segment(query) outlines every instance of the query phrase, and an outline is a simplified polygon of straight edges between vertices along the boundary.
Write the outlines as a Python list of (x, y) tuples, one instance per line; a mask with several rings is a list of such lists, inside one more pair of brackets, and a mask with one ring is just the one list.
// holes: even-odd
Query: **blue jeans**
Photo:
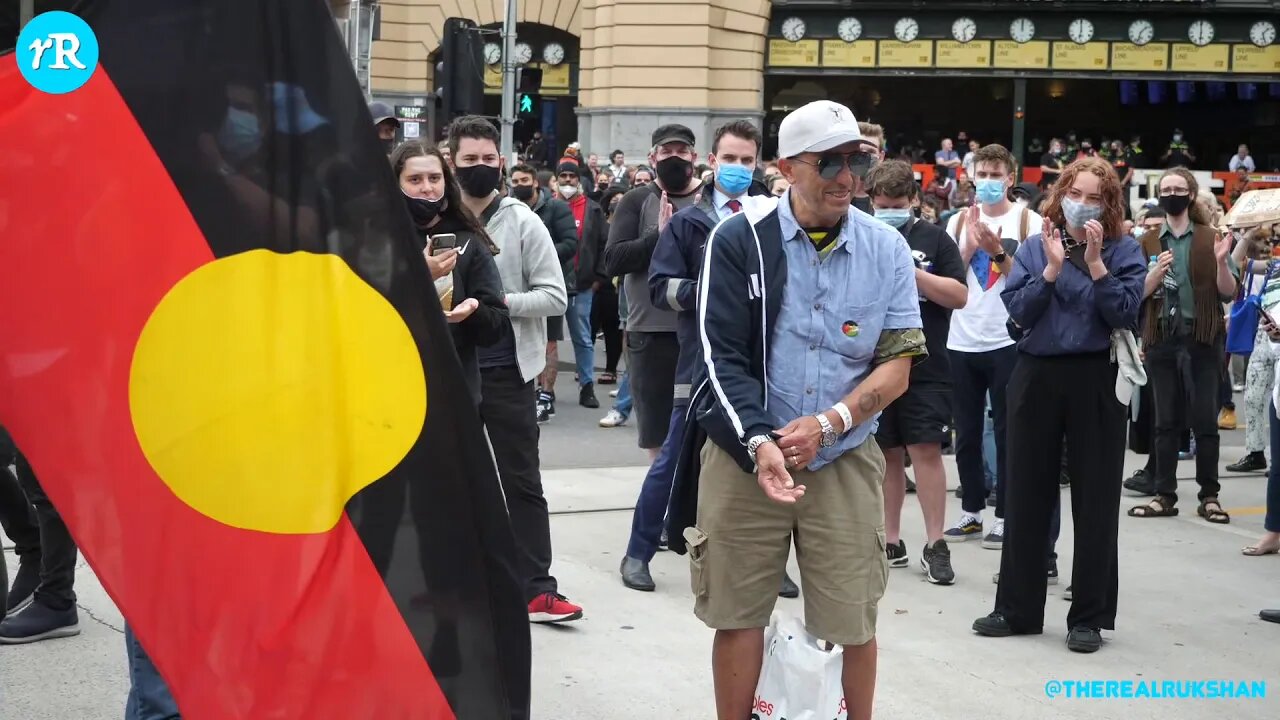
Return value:
[(656, 458), (651, 465), (643, 483), (633, 516), (633, 524), (626, 556), (648, 562), (656, 554), (672, 489), (675, 468), (684, 438), (686, 424), (685, 417), (687, 406), (678, 404), (672, 409), (668, 433)]
[(130, 687), (125, 712), (125, 720), (180, 720), (180, 715), (175, 701), (163, 679), (128, 625), (126, 624), (125, 633), (130, 679)]
[(570, 297), (565, 318), (570, 339), (574, 347), (576, 364), (580, 387), (594, 383), (594, 345), (591, 327), (591, 309), (593, 297), (593, 290), (589, 288), (578, 292), (575, 296)]
[(1266, 512), (1264, 522), (1264, 528), (1269, 532), (1280, 532), (1280, 468), (1276, 459), (1280, 457), (1277, 453), (1280, 449), (1280, 419), (1277, 415), (1276, 407), (1272, 403), (1269, 408), (1270, 422), (1271, 465), (1268, 470), (1268, 477), (1266, 497)]
[(613, 405), (613, 409), (617, 411), (624, 417), (629, 418), (633, 405), (630, 387), (629, 376), (629, 372), (624, 372), (618, 384), (618, 394)]

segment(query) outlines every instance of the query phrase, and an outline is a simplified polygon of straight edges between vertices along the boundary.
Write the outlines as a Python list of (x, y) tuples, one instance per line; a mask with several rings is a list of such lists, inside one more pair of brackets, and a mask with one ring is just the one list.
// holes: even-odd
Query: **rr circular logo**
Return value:
[(36, 89), (51, 94), (64, 94), (78, 89), (88, 81), (98, 67), (99, 47), (95, 33), (85, 21), (72, 13), (51, 10), (34, 17), (21, 31), (15, 48), (17, 64), (23, 77)]

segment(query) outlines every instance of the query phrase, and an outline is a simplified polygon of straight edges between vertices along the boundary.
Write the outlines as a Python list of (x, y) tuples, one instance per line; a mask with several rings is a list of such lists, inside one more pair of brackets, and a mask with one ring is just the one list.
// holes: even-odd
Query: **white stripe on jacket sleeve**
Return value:
[(707, 338), (706, 325), (706, 310), (711, 286), (714, 281), (711, 271), (711, 261), (717, 232), (724, 223), (719, 223), (709, 234), (704, 249), (703, 263), (698, 288), (699, 297), (697, 310), (700, 342), (702, 346), (704, 363), (707, 369), (708, 379), (721, 405), (724, 409), (740, 441), (745, 441), (745, 432), (740, 418), (728, 399), (722, 387), (717, 374), (711, 346)]

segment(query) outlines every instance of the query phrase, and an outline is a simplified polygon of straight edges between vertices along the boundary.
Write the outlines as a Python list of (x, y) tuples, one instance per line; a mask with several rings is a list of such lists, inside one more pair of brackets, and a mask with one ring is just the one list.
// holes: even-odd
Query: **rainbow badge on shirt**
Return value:
[(853, 338), (858, 336), (860, 329), (856, 323), (852, 321), (845, 321), (842, 326), (842, 333), (847, 337)]

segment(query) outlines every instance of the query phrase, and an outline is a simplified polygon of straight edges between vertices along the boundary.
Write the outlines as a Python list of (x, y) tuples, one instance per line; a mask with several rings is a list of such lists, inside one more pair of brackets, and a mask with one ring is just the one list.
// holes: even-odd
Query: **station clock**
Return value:
[(1154, 37), (1154, 27), (1150, 21), (1144, 19), (1140, 19), (1132, 22), (1129, 27), (1128, 32), (1128, 36), (1131, 43), (1138, 46), (1143, 46), (1150, 42)]
[(791, 42), (797, 42), (804, 37), (806, 30), (806, 24), (801, 18), (795, 17), (789, 17), (784, 20), (781, 27), (781, 31), (784, 38)]
[(1010, 32), (1012, 39), (1019, 43), (1025, 43), (1031, 41), (1035, 35), (1035, 25), (1031, 19), (1025, 17), (1021, 17), (1016, 19), (1011, 23)]
[(1190, 26), (1188, 32), (1188, 37), (1191, 42), (1198, 46), (1203, 46), (1207, 45), (1213, 41), (1215, 34), (1215, 30), (1213, 24), (1207, 20), (1196, 20)]
[(1070, 23), (1068, 30), (1069, 38), (1074, 42), (1078, 44), (1084, 44), (1090, 42), (1094, 36), (1094, 25), (1090, 20), (1083, 18), (1077, 18)]
[(1249, 36), (1252, 43), (1259, 47), (1266, 47), (1275, 42), (1277, 34), (1277, 30), (1275, 24), (1269, 21), (1260, 21), (1253, 24), (1250, 30)]
[(919, 25), (918, 21), (910, 17), (903, 17), (896, 22), (894, 28), (894, 34), (898, 41), (905, 43), (912, 42), (918, 37), (919, 31)]
[(847, 43), (851, 43), (856, 41), (862, 36), (862, 24), (857, 18), (851, 17), (846, 17), (840, 21), (837, 28), (837, 32), (841, 40)]
[(973, 40), (976, 36), (976, 32), (977, 28), (976, 23), (972, 18), (966, 17), (961, 17), (954, 21), (952, 27), (952, 34), (955, 40), (962, 43), (967, 43)]

